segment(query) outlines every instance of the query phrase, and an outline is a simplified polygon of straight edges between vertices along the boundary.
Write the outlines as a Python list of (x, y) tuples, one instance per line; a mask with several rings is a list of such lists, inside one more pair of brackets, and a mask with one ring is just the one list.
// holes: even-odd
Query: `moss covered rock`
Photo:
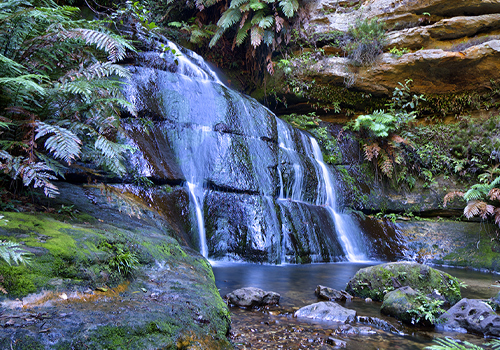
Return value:
[(389, 292), (404, 286), (408, 286), (424, 294), (428, 294), (436, 291), (446, 299), (450, 304), (454, 304), (461, 299), (460, 284), (456, 278), (448, 274), (425, 265), (412, 262), (392, 262), (360, 269), (352, 279), (347, 284), (346, 291), (352, 295), (365, 298), (369, 297), (377, 301), (382, 301), (385, 294)]
[[(0, 227), (0, 239), (17, 242), (23, 249), (32, 253), (31, 264), (12, 266), (0, 261), (1, 284), (8, 294), (2, 297), (3, 317), (0, 321), (0, 348), (28, 349), (168, 349), (172, 348), (215, 349), (232, 348), (227, 338), (230, 326), (229, 310), (218, 293), (211, 267), (206, 259), (190, 248), (179, 244), (171, 227), (159, 217), (151, 221), (143, 208), (141, 217), (125, 215), (117, 210), (119, 199), (115, 198), (110, 202), (96, 189), (65, 185), (59, 200), (72, 199), (72, 213), (62, 213), (61, 209), (47, 213), (21, 213), (1, 212), (7, 222)], [(54, 208), (61, 208), (60, 204), (50, 203)]]

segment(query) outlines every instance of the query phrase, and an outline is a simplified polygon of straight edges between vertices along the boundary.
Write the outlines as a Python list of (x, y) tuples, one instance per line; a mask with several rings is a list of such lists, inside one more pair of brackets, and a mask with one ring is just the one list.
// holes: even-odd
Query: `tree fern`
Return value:
[[(11, 120), (8, 131), (2, 130), (1, 147), (9, 150), (0, 152), (0, 170), (13, 179), (21, 179), (25, 185), (42, 188), (46, 195), (54, 196), (58, 190), (52, 183), (64, 168), (59, 162), (68, 164), (80, 159), (91, 161), (110, 170), (123, 171), (117, 146), (106, 148), (103, 141), (98, 141), (100, 137), (109, 141), (114, 139), (120, 124), (120, 110), (124, 108), (134, 113), (132, 106), (124, 99), (120, 90), (123, 84), (120, 80), (129, 78), (129, 71), (115, 63), (124, 58), (128, 50), (134, 50), (133, 46), (121, 36), (108, 30), (109, 24), (102, 21), (91, 21), (75, 18), (79, 11), (76, 7), (58, 6), (51, 2), (49, 6), (35, 8), (30, 1), (12, 0), (1, 3), (0, 20), (0, 43), (3, 49), (0, 55), (0, 114)], [(35, 150), (35, 141), (44, 146)], [(109, 160), (104, 160), (105, 154), (114, 156)]]

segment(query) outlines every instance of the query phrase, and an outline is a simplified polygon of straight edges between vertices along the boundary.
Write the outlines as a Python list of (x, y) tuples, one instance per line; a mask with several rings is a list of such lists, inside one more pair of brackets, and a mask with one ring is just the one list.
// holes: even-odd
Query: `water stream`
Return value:
[[(213, 266), (217, 286), (222, 296), (238, 288), (251, 286), (281, 293), (280, 307), (256, 310), (231, 309), (233, 341), (238, 349), (256, 348), (261, 349), (332, 349), (327, 343), (329, 336), (345, 341), (348, 349), (363, 350), (386, 349), (421, 349), (432, 344), (433, 338), (448, 336), (478, 344), (486, 342), (484, 338), (471, 334), (437, 332), (430, 328), (408, 327), (393, 318), (385, 316), (380, 313), (381, 302), (366, 303), (363, 299), (357, 299), (341, 304), (347, 308), (356, 310), (359, 316), (367, 316), (380, 318), (395, 326), (400, 332), (391, 332), (378, 328), (375, 333), (358, 334), (340, 331), (339, 324), (297, 319), (292, 316), (296, 309), (319, 301), (314, 293), (316, 286), (321, 284), (339, 290), (345, 289), (347, 282), (359, 269), (370, 265), (359, 263), (341, 263), (275, 266), (240, 263), (218, 263)], [(487, 299), (496, 295), (500, 290), (500, 286), (494, 282), (500, 278), (497, 274), (484, 273), (462, 269), (438, 268), (459, 278), (469, 286), (462, 290), (462, 297)], [(359, 322), (352, 325), (362, 327), (367, 325)]]

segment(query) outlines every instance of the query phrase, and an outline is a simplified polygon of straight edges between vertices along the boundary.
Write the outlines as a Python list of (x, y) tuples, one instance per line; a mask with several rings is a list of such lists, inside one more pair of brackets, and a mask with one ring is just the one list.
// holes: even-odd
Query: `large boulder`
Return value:
[(404, 286), (408, 286), (424, 294), (429, 294), (435, 291), (446, 299), (450, 304), (454, 304), (461, 299), (460, 284), (457, 279), (446, 273), (430, 267), (426, 265), (419, 264), (414, 262), (392, 262), (360, 269), (352, 279), (347, 284), (346, 291), (352, 295), (365, 298), (369, 297), (377, 301), (382, 301), (386, 293)]
[(301, 308), (295, 312), (294, 316), (298, 318), (306, 318), (319, 320), (326, 321), (336, 322), (347, 323), (355, 321), (356, 317), (356, 311), (345, 308), (334, 302), (329, 301), (327, 302), (320, 302), (306, 306)]
[(485, 336), (492, 336), (496, 337), (500, 336), (500, 316), (494, 312), (492, 308), (482, 300), (470, 299), (464, 298), (456, 304), (445, 313), (438, 318), (438, 329), (441, 329), (445, 331), (464, 332), (468, 332), (481, 334)]
[(228, 294), (224, 297), (228, 302), (231, 305), (247, 308), (257, 307), (261, 306), (270, 305), (274, 305), (279, 304), (280, 294), (270, 291), (265, 291), (261, 289), (253, 287), (247, 287), (238, 289)]

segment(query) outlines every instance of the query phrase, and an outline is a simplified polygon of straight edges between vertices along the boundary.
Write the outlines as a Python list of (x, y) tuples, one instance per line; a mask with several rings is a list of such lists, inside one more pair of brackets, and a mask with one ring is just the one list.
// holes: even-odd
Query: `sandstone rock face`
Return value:
[(294, 315), (295, 317), (300, 318), (319, 319), (317, 320), (336, 322), (348, 323), (354, 321), (356, 317), (356, 311), (345, 308), (334, 302), (320, 302), (310, 305), (306, 306), (298, 310)]
[(389, 53), (380, 54), (373, 66), (355, 67), (349, 59), (342, 57), (324, 57), (307, 70), (307, 75), (303, 72), (299, 77), (304, 80), (313, 80), (317, 83), (341, 85), (350, 75), (354, 76), (352, 87), (364, 91), (375, 94), (390, 94), (398, 82), (403, 82), (407, 79), (413, 79), (412, 91), (416, 93), (457, 93), (472, 90), (486, 90), (490, 85), (490, 79), (499, 79), (498, 61), (500, 57), (500, 40), (492, 40), (477, 46), (472, 47), (460, 52), (455, 52), (436, 49), (419, 50), (405, 54), (398, 58)]
[(267, 292), (261, 289), (253, 287), (249, 287), (238, 289), (230, 293), (225, 296), (229, 303), (236, 306), (248, 308), (257, 307), (267, 305), (274, 305), (279, 304), (280, 294), (273, 292)]
[[(326, 55), (305, 72), (299, 73), (299, 79), (306, 81), (314, 80), (316, 84), (328, 84), (343, 85), (346, 78), (350, 76), (350, 84), (355, 89), (375, 94), (389, 94), (398, 83), (408, 79), (413, 79), (414, 83), (412, 90), (419, 93), (439, 94), (469, 91), (486, 90), (490, 87), (490, 80), (500, 79), (500, 72), (497, 68), (497, 63), (500, 56), (498, 39), (500, 38), (500, 5), (499, 1), (464, 0), (454, 1), (438, 0), (416, 1), (384, 0), (351, 1), (333, 0), (314, 0), (306, 3), (305, 10), (307, 15), (303, 27), (307, 37), (327, 37), (329, 33), (336, 31), (346, 32), (358, 20), (377, 18), (386, 21), (387, 41), (383, 52), (373, 66), (357, 67), (341, 53), (336, 57), (325, 56), (335, 52), (335, 42), (325, 46)], [(392, 48), (412, 50), (399, 58), (388, 52)]]
[(445, 313), (439, 317), (438, 321), (442, 321), (442, 323), (438, 324), (438, 328), (446, 331), (479, 333), (485, 336), (492, 336), (496, 337), (500, 335), (500, 316), (497, 315), (488, 304), (480, 300), (464, 298), (451, 308)]

